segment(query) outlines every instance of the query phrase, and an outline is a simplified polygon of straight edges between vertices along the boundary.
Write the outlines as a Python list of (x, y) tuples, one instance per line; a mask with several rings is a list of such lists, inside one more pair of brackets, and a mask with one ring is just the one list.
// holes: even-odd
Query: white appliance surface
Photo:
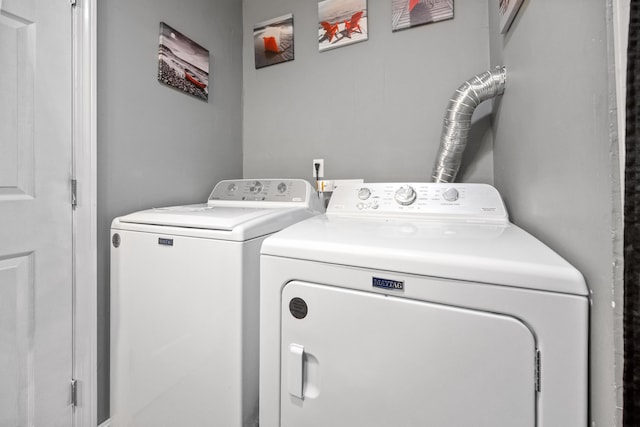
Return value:
[[(307, 217), (310, 209), (317, 212), (324, 210), (315, 192), (308, 183), (302, 180), (288, 179), (286, 180), (254, 180), (222, 181), (214, 188), (207, 203), (182, 206), (155, 208), (134, 213), (118, 218), (117, 227), (143, 231), (148, 229), (145, 225), (172, 227), (172, 233), (194, 236), (193, 230), (212, 230), (206, 236), (218, 239), (243, 241), (275, 232), (299, 220)], [(199, 236), (202, 231), (195, 231)]]
[(258, 396), (259, 249), (266, 236), (292, 223), (319, 213), (324, 209), (318, 197), (307, 181), (290, 180), (246, 180), (224, 181), (217, 184), (206, 204), (154, 209), (116, 218), (112, 225), (111, 270), (111, 423), (119, 427), (150, 427), (175, 425), (198, 426), (253, 427), (257, 424)]
[(365, 425), (369, 427), (424, 425), (498, 427), (524, 426), (551, 427), (584, 427), (587, 423), (587, 388), (588, 292), (581, 273), (527, 232), (510, 223), (499, 193), (491, 186), (480, 184), (376, 184), (343, 185), (335, 191), (326, 214), (307, 219), (267, 238), (261, 249), (260, 420), (261, 427), (305, 427)]

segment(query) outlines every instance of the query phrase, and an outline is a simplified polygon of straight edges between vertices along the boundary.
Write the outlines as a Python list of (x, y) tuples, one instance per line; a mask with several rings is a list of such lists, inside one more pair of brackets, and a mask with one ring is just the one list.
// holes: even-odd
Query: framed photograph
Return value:
[(294, 60), (294, 38), (293, 15), (288, 14), (276, 18), (261, 22), (255, 25), (253, 33), (254, 39), (255, 65), (256, 69), (289, 61)]
[(445, 20), (453, 19), (454, 15), (454, 0), (391, 0), (392, 6), (392, 31), (398, 31), (418, 26)]
[(500, 26), (500, 30), (501, 34), (506, 34), (508, 31), (510, 26), (518, 12), (523, 0), (497, 0), (499, 4)]
[(163, 22), (160, 22), (159, 59), (158, 78), (160, 82), (199, 98), (208, 101), (209, 85), (209, 51)]
[(319, 18), (318, 31), (319, 51), (323, 51), (367, 40), (368, 38), (368, 25), (367, 0), (323, 0), (318, 2), (318, 14)]

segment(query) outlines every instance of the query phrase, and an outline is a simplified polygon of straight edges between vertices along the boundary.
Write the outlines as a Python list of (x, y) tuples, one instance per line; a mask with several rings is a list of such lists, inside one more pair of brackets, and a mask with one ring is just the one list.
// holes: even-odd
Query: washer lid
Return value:
[(263, 180), (229, 180), (221, 181), (214, 187), (207, 204), (199, 204), (148, 209), (114, 219), (111, 227), (116, 229), (208, 238), (226, 240), (241, 241), (270, 234), (296, 222), (324, 211), (324, 207), (317, 194), (307, 181), (296, 179), (267, 179)]
[(224, 240), (243, 241), (273, 233), (301, 220), (305, 219), (318, 213), (304, 207), (276, 208), (259, 208), (225, 207), (213, 206), (205, 204), (156, 208), (138, 212), (118, 218), (113, 221), (112, 228), (116, 229), (207, 238)]
[(543, 243), (523, 230), (510, 223), (483, 224), (460, 221), (430, 221), (413, 218), (361, 218), (334, 216), (325, 214), (308, 219), (271, 236), (263, 244), (261, 254), (323, 262), (356, 267), (507, 286), (578, 295), (587, 295), (586, 285), (581, 273)]
[(195, 204), (191, 205), (155, 208), (134, 213), (121, 217), (120, 221), (124, 223), (144, 224), (161, 226), (184, 227), (202, 229), (231, 231), (239, 225), (266, 216), (274, 215), (274, 209), (263, 208), (217, 207), (206, 204)]

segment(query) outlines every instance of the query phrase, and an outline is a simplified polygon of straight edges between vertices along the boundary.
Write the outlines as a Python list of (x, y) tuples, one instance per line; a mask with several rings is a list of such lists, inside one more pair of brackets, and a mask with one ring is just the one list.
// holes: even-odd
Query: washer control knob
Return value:
[(446, 201), (451, 202), (457, 201), (459, 197), (459, 193), (457, 189), (456, 189), (452, 187), (447, 189), (443, 192), (443, 197)]
[(371, 191), (369, 188), (363, 187), (358, 192), (358, 198), (362, 200), (367, 200), (371, 195)]
[(230, 193), (234, 193), (237, 189), (237, 185), (234, 183), (230, 183), (227, 188), (227, 191)]
[(282, 182), (277, 187), (278, 192), (281, 193), (281, 194), (286, 192), (288, 187), (287, 187), (286, 183)]
[(263, 187), (263, 184), (259, 181), (255, 181), (250, 184), (249, 189), (250, 193), (254, 194), (258, 194), (262, 191)]
[(416, 199), (417, 195), (415, 190), (411, 186), (403, 186), (398, 189), (395, 193), (395, 199), (397, 203), (403, 206), (407, 206), (412, 204)]

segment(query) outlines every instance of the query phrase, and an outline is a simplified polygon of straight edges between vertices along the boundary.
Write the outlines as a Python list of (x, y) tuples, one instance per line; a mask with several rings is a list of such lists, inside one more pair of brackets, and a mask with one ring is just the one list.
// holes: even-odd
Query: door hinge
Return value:
[(535, 360), (535, 389), (536, 393), (541, 391), (541, 354), (540, 350), (536, 349)]
[(78, 402), (77, 397), (78, 382), (77, 379), (72, 379), (70, 383), (71, 395), (71, 405), (75, 407), (76, 407)]
[(77, 180), (73, 179), (71, 181), (71, 204), (74, 209), (77, 205), (78, 201), (77, 200)]

